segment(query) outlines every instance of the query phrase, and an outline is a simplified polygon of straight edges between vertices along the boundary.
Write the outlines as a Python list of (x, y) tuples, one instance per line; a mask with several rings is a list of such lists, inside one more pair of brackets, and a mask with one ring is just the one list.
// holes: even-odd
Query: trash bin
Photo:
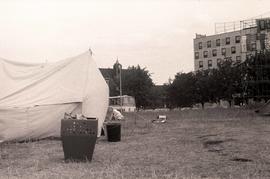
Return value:
[(61, 137), (64, 154), (65, 160), (84, 161), (91, 161), (92, 159), (93, 154), (97, 138), (97, 131), (98, 123), (97, 119), (93, 118), (87, 118), (87, 120), (71, 119), (62, 119), (61, 122)]
[(121, 123), (108, 123), (106, 124), (107, 138), (109, 142), (116, 142), (121, 141)]

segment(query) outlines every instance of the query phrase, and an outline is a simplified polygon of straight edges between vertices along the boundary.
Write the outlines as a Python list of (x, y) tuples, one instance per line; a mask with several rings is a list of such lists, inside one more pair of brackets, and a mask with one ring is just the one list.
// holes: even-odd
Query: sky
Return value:
[(139, 65), (146, 68), (150, 72), (154, 83), (159, 84), (167, 83), (169, 78), (173, 79), (175, 74), (179, 72), (189, 72), (194, 70), (193, 53), (193, 41), (196, 33), (211, 35), (215, 33), (214, 28), (215, 23), (233, 21), (238, 21), (260, 15), (269, 12), (270, 0), (143, 0), (46, 0), (0, 0), (0, 57), (11, 60), (23, 62), (53, 62), (80, 54), (91, 48), (94, 54), (93, 55), (98, 67), (107, 68), (112, 67), (117, 58), (124, 68), (134, 65)]

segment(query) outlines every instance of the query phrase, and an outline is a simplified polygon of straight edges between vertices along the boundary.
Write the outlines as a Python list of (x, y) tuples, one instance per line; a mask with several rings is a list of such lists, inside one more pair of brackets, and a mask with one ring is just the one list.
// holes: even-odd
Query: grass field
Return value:
[[(0, 178), (117, 178), (188, 178), (192, 179), (199, 178), (270, 178), (270, 118), (257, 116), (250, 110), (237, 108), (239, 109), (216, 109), (194, 110), (159, 112), (141, 112), (125, 114), (126, 120), (122, 122), (122, 138), (121, 142), (109, 143), (102, 137), (97, 141), (92, 162), (80, 163), (64, 163), (64, 157), (60, 140), (43, 140), (35, 142), (23, 143), (14, 143), (4, 144), (0, 146)], [(167, 123), (161, 124), (155, 124), (151, 122), (159, 114), (165, 114), (168, 118)]]

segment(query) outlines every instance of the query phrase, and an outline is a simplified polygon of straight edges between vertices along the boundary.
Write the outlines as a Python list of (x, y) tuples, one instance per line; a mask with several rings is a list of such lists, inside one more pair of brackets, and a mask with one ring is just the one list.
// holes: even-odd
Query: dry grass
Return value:
[[(24, 143), (11, 143), (0, 146), (0, 178), (95, 178), (185, 178), (189, 179), (202, 178), (270, 178), (270, 118), (256, 116), (251, 110), (237, 109), (208, 109), (206, 110), (194, 110), (162, 112), (143, 112), (126, 114), (126, 120), (122, 122), (122, 138), (121, 142), (111, 143), (107, 142), (104, 138), (100, 138), (96, 145), (92, 162), (80, 163), (65, 163), (61, 143), (61, 141), (55, 140), (44, 140), (36, 142)], [(159, 114), (164, 114), (168, 116), (168, 122), (164, 124), (154, 124), (150, 122)]]

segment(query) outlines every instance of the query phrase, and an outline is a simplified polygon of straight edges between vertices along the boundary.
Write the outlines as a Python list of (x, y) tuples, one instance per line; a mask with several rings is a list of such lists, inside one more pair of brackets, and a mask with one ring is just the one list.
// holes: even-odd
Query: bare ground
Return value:
[[(0, 178), (191, 178), (270, 178), (270, 118), (257, 116), (253, 111), (244, 109), (207, 109), (205, 110), (195, 110), (160, 112), (142, 112), (126, 114), (126, 120), (122, 122), (122, 137), (121, 142), (111, 143), (107, 142), (104, 136), (98, 139), (95, 149), (92, 162), (79, 163), (73, 162), (65, 163), (64, 156), (60, 140), (43, 140), (35, 142), (21, 143), (8, 143), (0, 145)], [(159, 114), (164, 114), (168, 116), (168, 121), (164, 124), (155, 124), (151, 122)]]

